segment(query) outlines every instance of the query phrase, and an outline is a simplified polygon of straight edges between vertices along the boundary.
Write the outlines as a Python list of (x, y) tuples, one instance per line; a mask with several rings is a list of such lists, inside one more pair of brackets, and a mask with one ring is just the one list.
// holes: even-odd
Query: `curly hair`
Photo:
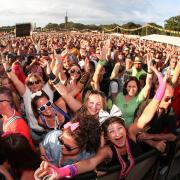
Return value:
[(93, 116), (88, 115), (84, 116), (79, 115), (75, 117), (71, 120), (72, 123), (79, 122), (79, 126), (76, 130), (72, 131), (68, 128), (63, 130), (67, 130), (70, 135), (74, 138), (78, 146), (81, 150), (84, 150), (91, 153), (93, 152), (97, 152), (97, 151), (100, 146), (100, 133), (101, 135), (100, 125), (98, 119), (94, 119), (96, 118)]

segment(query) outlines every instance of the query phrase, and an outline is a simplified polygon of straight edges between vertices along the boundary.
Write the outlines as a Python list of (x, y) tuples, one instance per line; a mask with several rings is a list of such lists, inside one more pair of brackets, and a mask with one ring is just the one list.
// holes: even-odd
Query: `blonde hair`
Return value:
[(36, 79), (41, 81), (42, 83), (43, 81), (43, 80), (41, 76), (36, 73), (30, 73), (27, 77), (25, 81), (26, 85), (28, 83), (29, 79), (33, 77), (36, 78)]

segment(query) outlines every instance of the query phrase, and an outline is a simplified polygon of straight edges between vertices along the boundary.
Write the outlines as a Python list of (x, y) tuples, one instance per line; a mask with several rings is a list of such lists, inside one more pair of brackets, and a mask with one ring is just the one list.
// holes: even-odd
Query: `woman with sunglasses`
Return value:
[[(42, 162), (40, 167), (35, 173), (35, 179), (41, 178), (47, 175), (51, 176), (51, 179), (58, 179), (70, 176), (72, 177), (78, 174), (85, 173), (85, 172), (95, 170), (96, 166), (102, 162), (105, 162), (107, 165), (109, 167), (116, 164), (120, 164), (120, 170), (119, 179), (124, 179), (128, 174), (134, 165), (134, 157), (141, 154), (136, 144), (136, 136), (139, 131), (151, 120), (155, 113), (164, 94), (166, 86), (166, 81), (162, 77), (161, 73), (156, 72), (158, 76), (159, 83), (159, 87), (152, 101), (148, 104), (140, 117), (137, 122), (133, 123), (128, 130), (124, 127), (124, 122), (121, 118), (113, 116), (113, 114), (103, 115), (104, 123), (103, 122), (102, 127), (106, 140), (107, 140), (107, 144), (99, 149), (95, 156), (89, 159), (78, 162), (74, 164), (62, 167), (63, 168), (58, 168), (51, 164), (47, 162)], [(103, 112), (106, 114), (108, 112)]]
[[(60, 68), (61, 65), (59, 63), (56, 67), (52, 68), (53, 73), (52, 71), (51, 73), (51, 68), (47, 62), (47, 67), (49, 75), (48, 74), (49, 79), (54, 87), (63, 98), (72, 111), (75, 113), (81, 114), (82, 113), (85, 115), (93, 115), (98, 116), (100, 109), (105, 109), (106, 107), (106, 99), (104, 93), (103, 93), (99, 91), (91, 91), (85, 92), (87, 93), (83, 95), (83, 103), (78, 100), (73, 96), (71, 92), (68, 92), (68, 91), (65, 85), (62, 83), (61, 82), (59, 78), (55, 76), (55, 74), (59, 74)], [(85, 73), (80, 80), (79, 83), (80, 85), (81, 83), (81, 87), (85, 85), (84, 84), (87, 82), (88, 75), (87, 77)]]
[[(78, 82), (80, 81), (82, 72), (81, 71), (81, 67), (77, 64), (74, 63), (70, 65), (68, 71), (65, 72), (67, 73), (65, 73), (62, 68), (61, 71), (59, 71), (60, 79), (63, 84), (67, 87), (67, 91), (71, 93), (72, 95), (76, 97), (76, 96), (80, 96), (80, 93), (80, 92), (83, 87), (79, 87), (79, 86)], [(62, 66), (60, 67), (61, 69), (62, 67)], [(77, 89), (77, 91), (74, 90)], [(72, 92), (73, 90), (74, 92), (74, 93)], [(80, 97), (78, 98), (81, 99)]]
[(64, 102), (62, 98), (60, 98), (53, 103), (50, 100), (47, 94), (43, 91), (37, 91), (37, 92), (32, 94), (31, 96), (32, 100), (31, 99), (31, 104), (34, 115), (35, 116), (37, 120), (39, 125), (44, 128), (45, 131), (48, 132), (54, 129), (60, 129), (64, 123), (69, 121), (70, 119), (69, 115), (66, 112), (66, 107)]
[(89, 158), (91, 156), (96, 152), (100, 145), (100, 131), (99, 122), (94, 120), (94, 116), (76, 116), (69, 122), (64, 125), (63, 129), (59, 130), (54, 130), (48, 133), (40, 144), (41, 156), (43, 159), (48, 161), (59, 167), (76, 162), (80, 160)]
[(24, 84), (20, 81), (16, 75), (11, 69), (10, 65), (7, 62), (3, 61), (3, 64), (7, 74), (10, 79), (13, 83), (19, 94), (23, 99), (24, 104), (25, 108), (26, 116), (28, 123), (30, 127), (31, 133), (32, 138), (36, 141), (38, 141), (42, 139), (43, 132), (43, 128), (40, 126), (39, 126), (37, 121), (32, 111), (31, 104), (31, 98), (32, 93), (34, 93), (40, 90), (44, 90), (51, 100), (53, 100), (53, 92), (50, 87), (48, 83), (44, 83), (43, 79), (38, 74), (34, 73), (28, 75), (25, 81), (25, 84)]

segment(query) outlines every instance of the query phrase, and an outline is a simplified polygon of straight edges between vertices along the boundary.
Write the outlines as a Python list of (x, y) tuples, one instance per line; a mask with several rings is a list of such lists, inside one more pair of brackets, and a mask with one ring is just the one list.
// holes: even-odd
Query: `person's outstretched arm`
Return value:
[(65, 166), (60, 168), (58, 168), (51, 164), (45, 161), (42, 162), (40, 166), (36, 171), (34, 175), (36, 180), (38, 180), (38, 178), (41, 178), (46, 176), (51, 175), (52, 179), (61, 179), (65, 177), (73, 177), (77, 175), (77, 174), (81, 174), (87, 172), (95, 170), (97, 165), (104, 161), (106, 159), (112, 158), (112, 153), (111, 149), (107, 146), (103, 147), (104, 148), (99, 149), (95, 156), (90, 158), (90, 159), (80, 161), (74, 164)]
[(26, 90), (26, 86), (20, 81), (16, 75), (11, 69), (10, 65), (5, 61), (3, 61), (3, 65), (5, 70), (6, 71), (8, 76), (11, 80), (16, 88), (20, 95), (21, 96), (23, 96)]
[(162, 74), (159, 72), (153, 66), (152, 69), (156, 74), (158, 78), (159, 84), (159, 86), (154, 97), (146, 107), (143, 112), (139, 119), (135, 122), (131, 124), (128, 130), (129, 131), (129, 135), (132, 140), (136, 142), (136, 136), (139, 131), (143, 129), (146, 124), (152, 119), (158, 108), (160, 102), (164, 94), (166, 86), (166, 77), (164, 80)]

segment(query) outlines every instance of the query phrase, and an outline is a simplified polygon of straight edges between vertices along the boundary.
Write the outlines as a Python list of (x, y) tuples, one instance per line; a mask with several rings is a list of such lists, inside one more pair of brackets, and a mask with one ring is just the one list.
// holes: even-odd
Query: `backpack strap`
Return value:
[(59, 107), (54, 104), (52, 104), (52, 107), (57, 111), (62, 114), (65, 118), (65, 119), (69, 121), (71, 119), (69, 115), (67, 115), (69, 114), (65, 112)]
[(20, 116), (13, 116), (10, 120), (3, 124), (3, 130), (7, 128), (10, 124), (14, 122), (15, 120), (23, 118)]

